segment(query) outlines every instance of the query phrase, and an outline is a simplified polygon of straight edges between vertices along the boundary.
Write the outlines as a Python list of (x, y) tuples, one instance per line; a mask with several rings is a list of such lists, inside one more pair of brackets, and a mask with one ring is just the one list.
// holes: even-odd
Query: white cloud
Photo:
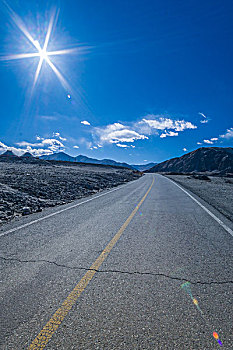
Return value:
[(63, 148), (65, 147), (62, 142), (56, 139), (44, 139), (42, 142), (43, 145), (45, 146), (52, 147)]
[(226, 133), (222, 135), (220, 135), (221, 138), (228, 139), (233, 138), (233, 128), (229, 128), (231, 129), (227, 129)]
[(43, 140), (45, 139), (39, 136), (36, 136), (36, 140), (39, 141), (39, 140)]
[[(48, 155), (53, 154), (53, 150), (49, 149), (33, 149), (33, 148), (29, 146), (28, 148), (27, 146), (26, 152), (28, 152), (35, 156), (40, 157), (38, 156), (44, 155)], [(23, 150), (23, 154), (25, 151), (26, 150)]]
[(202, 143), (201, 142), (197, 142), (198, 145), (202, 145)]
[(100, 144), (108, 143), (112, 144), (116, 143), (132, 143), (136, 140), (143, 139), (148, 139), (148, 137), (144, 135), (139, 133), (128, 126), (125, 126), (119, 123), (113, 123), (115, 124), (110, 124), (105, 127), (101, 128), (95, 128), (95, 133), (99, 139)]
[(81, 124), (89, 126), (90, 125), (91, 125), (88, 121), (84, 120), (85, 121), (81, 121)]
[(72, 146), (74, 147), (72, 148), (79, 149), (79, 146), (75, 145), (76, 146)]
[[(203, 140), (204, 143), (209, 144), (214, 144), (217, 140), (218, 142), (218, 138), (217, 137), (213, 137), (213, 138)], [(200, 144), (202, 143), (197, 143)]]
[(117, 143), (116, 146), (123, 148), (128, 148), (130, 146), (126, 145)]
[(38, 143), (30, 143), (26, 141), (22, 141), (15, 144), (21, 147), (29, 147), (27, 146), (31, 147), (29, 146), (39, 147), (43, 147), (43, 143), (42, 142)]
[(199, 112), (198, 114), (204, 118), (203, 120), (200, 120), (200, 123), (204, 124), (209, 122), (210, 119), (208, 118), (207, 117), (204, 113)]
[[(145, 117), (147, 118), (143, 118), (141, 122), (138, 123), (139, 125), (144, 123), (148, 125), (151, 129), (162, 130), (173, 130), (179, 132), (179, 131), (183, 131), (186, 129), (195, 129), (198, 127), (188, 121), (182, 120), (174, 120), (170, 118), (161, 116), (151, 115), (149, 115)], [(153, 118), (151, 119), (146, 119), (148, 118)]]
[(214, 142), (210, 140), (206, 139), (207, 140), (203, 140), (204, 143), (209, 144), (213, 144)]
[(66, 141), (67, 139), (63, 137), (62, 138), (59, 132), (55, 132), (54, 134), (53, 132), (53, 136), (58, 138), (62, 141)]
[(184, 149), (182, 150), (186, 152), (188, 150), (186, 148), (182, 148)]
[(48, 138), (46, 139), (42, 137), (38, 136), (36, 136), (36, 141), (41, 141), (39, 142), (32, 142), (22, 141), (15, 144), (19, 147), (15, 147), (4, 145), (1, 141), (0, 144), (0, 152), (4, 151), (9, 150), (13, 152), (17, 155), (21, 155), (26, 152), (30, 152), (32, 155), (36, 156), (47, 155), (52, 154), (57, 151), (65, 148), (64, 144), (60, 141), (67, 139), (61, 137), (60, 133), (53, 133), (53, 137), (57, 137), (59, 139), (53, 138)]
[(93, 146), (93, 149), (98, 149), (98, 147), (97, 146)]
[(21, 147), (42, 147), (47, 148), (53, 151), (55, 151), (61, 148), (65, 148), (64, 144), (60, 141), (56, 139), (41, 139), (43, 140), (39, 143), (31, 143), (26, 141), (22, 141), (15, 144)]
[(124, 129), (125, 127), (123, 124), (119, 123), (115, 123), (113, 124), (109, 124), (107, 127), (109, 131), (114, 131)]
[(173, 137), (174, 136), (178, 136), (178, 132), (168, 131), (168, 133), (165, 129), (165, 132), (160, 135), (160, 138), (166, 138), (168, 136)]
[(135, 148), (135, 146), (133, 145), (130, 146), (133, 148)]
[(189, 121), (185, 121), (184, 119), (174, 120), (167, 116), (161, 115), (156, 115), (150, 114), (141, 119), (140, 121), (132, 123), (124, 123), (124, 124), (117, 122), (101, 127), (95, 127), (91, 129), (92, 136), (94, 140), (97, 144), (102, 146), (105, 144), (122, 144), (133, 143), (138, 140), (144, 140), (148, 139), (150, 135), (158, 135), (162, 138), (169, 137), (178, 136), (180, 131), (181, 132), (188, 129), (195, 129), (198, 127)]
[(203, 118), (207, 118), (203, 113), (199, 112), (198, 114), (202, 116)]
[(159, 135), (161, 139), (170, 136), (170, 137), (179, 135), (179, 132), (181, 132), (188, 129), (195, 129), (198, 127), (189, 121), (185, 121), (184, 119), (172, 119), (172, 118), (168, 116), (160, 115), (148, 114), (150, 115), (145, 116), (142, 120), (137, 123), (134, 124), (135, 127), (137, 131), (142, 132), (147, 135)]
[(31, 154), (35, 156), (48, 155), (53, 153), (53, 151), (49, 149), (43, 149), (33, 148), (30, 146), (25, 147), (27, 148), (19, 148), (8, 146), (1, 142), (0, 143), (0, 152), (4, 152), (8, 150), (13, 152), (15, 154), (19, 156), (20, 156), (26, 152), (30, 152)]

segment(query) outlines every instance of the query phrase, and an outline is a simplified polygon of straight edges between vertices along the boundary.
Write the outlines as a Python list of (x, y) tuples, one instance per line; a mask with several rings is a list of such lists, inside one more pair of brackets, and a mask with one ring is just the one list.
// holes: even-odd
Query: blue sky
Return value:
[[(0, 1), (0, 86), (1, 90), (0, 101), (1, 110), (0, 123), (0, 153), (9, 148), (20, 154), (27, 150), (36, 155), (47, 154), (61, 150), (73, 155), (83, 154), (94, 158), (109, 158), (130, 163), (157, 162), (184, 154), (201, 146), (232, 146), (233, 136), (233, 65), (233, 1), (195, 0), (180, 1), (132, 0), (112, 1), (102, 0), (36, 1), (12, 0), (7, 2)], [(46, 51), (55, 53), (47, 58), (42, 50), (50, 23), (51, 33)], [(13, 57), (26, 53), (38, 54), (29, 58)], [(35, 76), (41, 57), (42, 67), (36, 80)]]

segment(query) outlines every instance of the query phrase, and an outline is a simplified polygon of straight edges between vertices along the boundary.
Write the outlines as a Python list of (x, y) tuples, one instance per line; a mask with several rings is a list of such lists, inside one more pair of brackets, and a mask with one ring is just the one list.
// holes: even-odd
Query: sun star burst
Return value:
[(46, 35), (44, 41), (43, 45), (41, 46), (38, 40), (34, 40), (32, 34), (28, 30), (25, 24), (21, 18), (6, 4), (7, 8), (12, 19), (17, 26), (25, 36), (30, 43), (34, 46), (36, 52), (28, 53), (23, 53), (11, 55), (4, 56), (0, 57), (0, 61), (5, 61), (23, 59), (34, 58), (38, 56), (39, 60), (35, 74), (33, 84), (33, 90), (37, 82), (44, 62), (46, 62), (52, 70), (56, 75), (62, 85), (66, 90), (70, 90), (70, 86), (60, 71), (51, 60), (51, 56), (63, 55), (77, 52), (78, 48), (57, 50), (55, 51), (48, 51), (48, 46), (51, 38), (51, 34), (56, 24), (58, 17), (58, 11), (53, 11), (49, 23)]

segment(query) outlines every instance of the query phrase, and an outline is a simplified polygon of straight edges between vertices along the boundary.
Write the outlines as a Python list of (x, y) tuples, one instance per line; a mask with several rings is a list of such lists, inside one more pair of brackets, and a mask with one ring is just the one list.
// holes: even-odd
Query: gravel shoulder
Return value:
[(98, 192), (105, 189), (109, 189), (129, 181), (134, 180), (141, 176), (140, 172), (118, 167), (77, 164), (74, 165), (64, 164), (58, 162), (47, 164), (35, 164), (7, 162), (0, 162), (0, 225), (10, 221), (17, 217), (28, 214), (41, 211), (45, 208), (68, 203), (72, 201)]
[(204, 200), (228, 218), (229, 220), (233, 221), (233, 179), (221, 177), (208, 176), (209, 180), (203, 180), (194, 177), (190, 175), (165, 175), (169, 178), (180, 184), (185, 188), (189, 190)]

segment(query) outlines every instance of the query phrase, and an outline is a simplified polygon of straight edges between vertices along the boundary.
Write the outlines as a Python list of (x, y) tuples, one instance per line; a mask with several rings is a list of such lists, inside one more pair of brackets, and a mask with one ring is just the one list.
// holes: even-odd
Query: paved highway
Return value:
[(1, 267), (0, 288), (1, 335), (0, 348), (9, 350), (36, 349), (107, 349), (179, 349), (196, 350), (233, 349), (232, 328), (232, 224), (215, 210), (196, 197), (191, 197), (171, 181), (159, 175), (148, 174), (137, 180), (110, 191), (26, 217), (4, 226), (0, 232), (0, 263)]

